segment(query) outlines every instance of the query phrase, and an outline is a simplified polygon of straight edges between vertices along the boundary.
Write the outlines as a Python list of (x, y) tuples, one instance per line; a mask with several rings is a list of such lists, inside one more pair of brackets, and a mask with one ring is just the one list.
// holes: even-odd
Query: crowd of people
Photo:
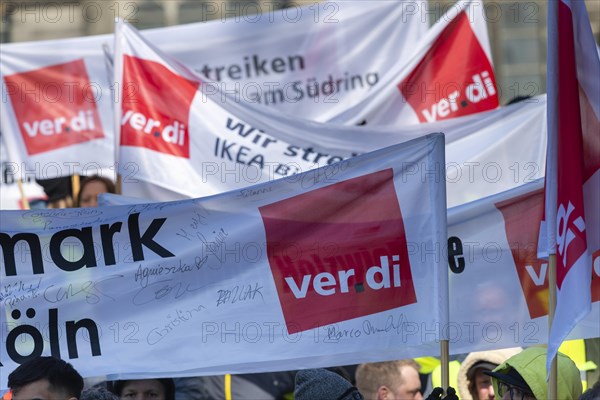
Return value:
[[(524, 350), (518, 349), (478, 352), (469, 354), (462, 364), (458, 379), (458, 395), (453, 388), (448, 388), (445, 395), (440, 388), (433, 388), (426, 397), (419, 374), (419, 364), (412, 360), (401, 360), (361, 364), (356, 369), (354, 377), (348, 376), (345, 369), (309, 369), (292, 372), (295, 378), (289, 394), (264, 399), (327, 400), (460, 400), (549, 400), (546, 376), (546, 349), (542, 347), (532, 347)], [(8, 391), (2, 400), (201, 400), (224, 398), (217, 395), (192, 396), (188, 393), (179, 393), (177, 380), (168, 378), (123, 380), (103, 382), (90, 387), (72, 365), (55, 357), (38, 356), (23, 363), (8, 376)], [(583, 393), (580, 373), (574, 362), (566, 355), (559, 353), (557, 357), (558, 373), (557, 400), (585, 400), (600, 399), (600, 380)], [(233, 397), (230, 392), (224, 399), (263, 399), (245, 392)]]

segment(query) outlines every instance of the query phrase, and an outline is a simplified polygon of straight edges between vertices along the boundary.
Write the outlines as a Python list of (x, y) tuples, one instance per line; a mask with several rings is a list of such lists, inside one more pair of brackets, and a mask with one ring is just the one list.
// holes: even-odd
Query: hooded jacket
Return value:
[(461, 400), (474, 400), (469, 390), (469, 385), (472, 383), (468, 377), (469, 370), (476, 364), (482, 362), (486, 362), (498, 365), (502, 364), (510, 357), (522, 351), (522, 347), (520, 347), (506, 349), (485, 351), (468, 353), (468, 355), (462, 363), (458, 372), (457, 385), (458, 392)]
[[(497, 367), (494, 372), (506, 373), (511, 367), (517, 371), (527, 383), (537, 400), (544, 400), (548, 399), (548, 385), (546, 381), (546, 348), (534, 347), (526, 349), (510, 358), (504, 363)], [(579, 371), (574, 362), (567, 356), (559, 352), (557, 355), (557, 373), (558, 377), (557, 386), (557, 400), (577, 400), (582, 392), (582, 385)], [(493, 379), (494, 390), (497, 394), (497, 380)]]

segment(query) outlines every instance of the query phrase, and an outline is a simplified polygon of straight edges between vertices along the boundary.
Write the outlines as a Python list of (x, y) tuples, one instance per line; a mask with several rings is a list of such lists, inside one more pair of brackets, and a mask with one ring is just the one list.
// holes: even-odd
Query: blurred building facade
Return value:
[[(1, 10), (0, 39), (1, 43), (52, 39), (111, 33), (114, 25), (114, 19), (118, 17), (129, 20), (140, 29), (227, 18), (246, 18), (258, 12), (275, 13), (286, 13), (290, 19), (295, 19), (300, 6), (306, 6), (311, 13), (316, 0), (271, 0), (265, 1), (223, 0), (219, 1), (197, 0), (77, 0), (52, 1), (3, 0), (0, 4)], [(505, 103), (516, 96), (535, 95), (545, 92), (547, 0), (519, 1), (495, 1), (481, 0), (481, 9), (487, 20), (501, 102)], [(419, 10), (433, 22), (442, 15), (454, 1), (450, 0), (430, 0)], [(600, 0), (585, 0), (588, 10), (596, 42), (600, 42)]]

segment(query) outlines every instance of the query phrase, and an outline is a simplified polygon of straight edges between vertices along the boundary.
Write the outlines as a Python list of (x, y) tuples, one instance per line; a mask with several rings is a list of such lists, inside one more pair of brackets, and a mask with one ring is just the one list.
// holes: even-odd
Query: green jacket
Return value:
[[(497, 367), (494, 372), (506, 373), (512, 367), (522, 376), (532, 390), (537, 400), (544, 400), (548, 399), (548, 384), (546, 380), (546, 349), (539, 347), (531, 347), (511, 357), (505, 362)], [(558, 380), (557, 384), (558, 394), (558, 400), (577, 400), (582, 392), (582, 387), (580, 373), (575, 364), (571, 359), (562, 353), (558, 353)], [(493, 379), (494, 390), (497, 394), (497, 381)]]

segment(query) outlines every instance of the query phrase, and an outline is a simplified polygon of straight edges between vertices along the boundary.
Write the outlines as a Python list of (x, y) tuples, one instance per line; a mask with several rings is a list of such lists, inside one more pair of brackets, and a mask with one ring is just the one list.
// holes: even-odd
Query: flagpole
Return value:
[(444, 339), (440, 341), (441, 349), (441, 373), (442, 387), (446, 395), (449, 385), (449, 340)]
[(116, 178), (116, 193), (118, 194), (122, 194), (122, 175), (117, 173)]
[(71, 176), (72, 192), (73, 199), (77, 204), (78, 195), (79, 197), (80, 185), (80, 178), (79, 174), (76, 173)]
[(30, 209), (30, 205), (28, 200), (25, 194), (24, 187), (21, 179), (17, 179), (17, 184), (20, 194), (23, 207), (25, 210), (29, 210)]
[[(550, 335), (555, 313), (556, 305), (557, 286), (556, 283), (556, 254), (549, 254), (549, 260), (548, 303), (549, 308), (548, 315), (548, 335)], [(557, 398), (557, 357), (555, 356), (552, 361), (549, 379), (548, 382), (548, 398), (553, 399)]]

